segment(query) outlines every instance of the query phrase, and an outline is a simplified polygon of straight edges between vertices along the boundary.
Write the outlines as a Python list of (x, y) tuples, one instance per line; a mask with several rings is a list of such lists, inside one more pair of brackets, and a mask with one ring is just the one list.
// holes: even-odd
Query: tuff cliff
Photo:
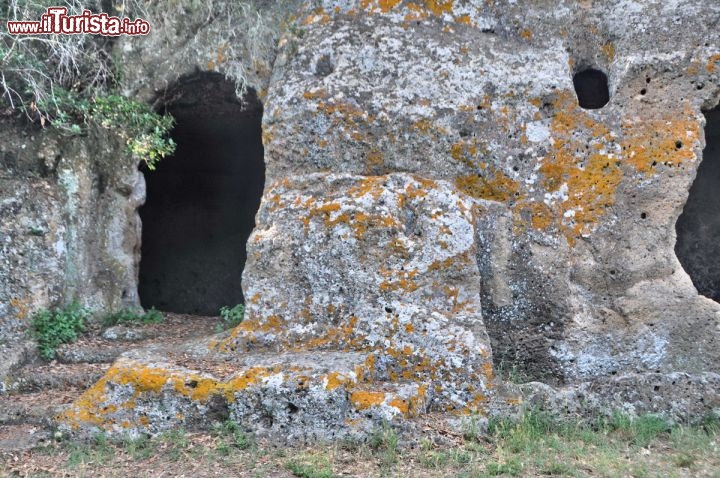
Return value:
[[(248, 37), (222, 21), (224, 9), (204, 23), (203, 12), (193, 12), (185, 19), (167, 19), (147, 37), (123, 39), (114, 47), (130, 68), (122, 82), (125, 94), (161, 105), (177, 80), (212, 70), (242, 81), (240, 99), (251, 88), (263, 106), (262, 131), (266, 181), (241, 280), (248, 318), (230, 334), (170, 351), (161, 347), (125, 355), (59, 418), (64, 427), (77, 431), (153, 432), (219, 414), (280, 438), (313, 439), (362, 434), (382, 419), (410, 425), (425, 413), (444, 412), (449, 417), (506, 413), (527, 402), (563, 413), (659, 412), (680, 420), (718, 412), (720, 305), (699, 293), (692, 283), (712, 283), (712, 267), (697, 273), (706, 246), (710, 265), (713, 229), (692, 226), (708, 207), (690, 207), (676, 229), (704, 155), (707, 138), (717, 136), (713, 110), (720, 99), (720, 6), (701, 1), (579, 2), (346, 0), (310, 2), (282, 15), (276, 4), (258, 2), (259, 13), (273, 16), (277, 33)], [(26, 301), (32, 309), (61, 298), (78, 273), (69, 267), (99, 256), (116, 258), (107, 283), (92, 280), (77, 296), (108, 308), (137, 301), (137, 267), (142, 260), (135, 211), (143, 194), (143, 178), (108, 146), (92, 154), (68, 153), (76, 161), (67, 174), (59, 162), (52, 179), (18, 177), (5, 202), (21, 202), (22, 190), (45, 184), (52, 206), (4, 219), (4, 234), (15, 241), (23, 217), (63, 224), (31, 249), (43, 261), (65, 261), (49, 277), (37, 276), (30, 267), (14, 267), (12, 277), (36, 286), (14, 285), (4, 273), (5, 323), (14, 323)], [(580, 107), (574, 76), (591, 68), (607, 75), (608, 102), (592, 109)], [(73, 186), (96, 157), (110, 173), (102, 201), (85, 194), (96, 175), (88, 174), (88, 186)], [(111, 237), (127, 237), (110, 248), (93, 241), (78, 250), (78, 238), (104, 228)], [(57, 157), (25, 150), (13, 142), (19, 158)], [(522, 385), (508, 383), (508, 371), (522, 375)], [(77, 256), (58, 248), (58, 234)], [(147, 12), (160, 23), (161, 5)], [(42, 145), (52, 133), (36, 132)], [(10, 261), (17, 247), (2, 252)], [(107, 207), (124, 214), (104, 216)], [(83, 145), (99, 144), (92, 136)]]

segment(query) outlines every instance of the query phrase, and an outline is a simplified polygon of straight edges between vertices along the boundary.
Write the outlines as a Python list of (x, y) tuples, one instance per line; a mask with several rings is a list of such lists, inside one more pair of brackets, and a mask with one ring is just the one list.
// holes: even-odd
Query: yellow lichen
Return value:
[(616, 48), (613, 42), (606, 42), (608, 43), (603, 44), (601, 48), (603, 52), (608, 59), (608, 60), (613, 61), (615, 57), (616, 52)]
[(674, 112), (667, 113), (657, 118), (644, 118), (642, 122), (626, 121), (622, 124), (624, 136), (622, 143), (624, 159), (638, 171), (649, 175), (653, 173), (657, 164), (664, 164), (670, 166), (680, 166), (683, 162), (693, 161), (696, 157), (693, 148), (700, 136), (700, 128), (689, 103), (685, 101), (682, 113)]
[(715, 64), (720, 61), (720, 53), (718, 53), (710, 56), (706, 65), (706, 69), (708, 73), (713, 73), (715, 70)]
[(519, 191), (520, 187), (519, 183), (506, 176), (503, 172), (490, 166), (482, 176), (475, 174), (471, 174), (457, 177), (455, 181), (457, 188), (471, 197), (502, 202), (506, 202), (515, 199), (516, 195)]
[(385, 392), (377, 392), (361, 390), (355, 390), (350, 395), (349, 400), (357, 410), (364, 410), (374, 406), (377, 406), (381, 404), (385, 401)]

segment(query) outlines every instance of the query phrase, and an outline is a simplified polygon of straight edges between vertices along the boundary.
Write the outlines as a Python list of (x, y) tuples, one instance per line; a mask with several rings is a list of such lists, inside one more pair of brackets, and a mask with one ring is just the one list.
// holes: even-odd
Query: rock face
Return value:
[(3, 175), (0, 181), (0, 227), (2, 272), (0, 278), (0, 352), (5, 358), (16, 345), (23, 346), (22, 339), (32, 313), (41, 308), (51, 307), (65, 300), (79, 299), (83, 305), (96, 309), (117, 309), (137, 302), (137, 266), (140, 226), (136, 210), (144, 199), (144, 179), (129, 156), (123, 154), (125, 146), (111, 130), (92, 130), (87, 138), (69, 138), (51, 130), (27, 129), (8, 119), (4, 119), (0, 128), (0, 143)]
[[(720, 5), (702, 1), (529, 2), (349, 0), (315, 2), (300, 11), (280, 40), (272, 70), (249, 76), (264, 103), (263, 134), (267, 179), (256, 228), (247, 245), (248, 257), (242, 281), (248, 317), (228, 338), (191, 346), (183, 355), (161, 350), (126, 356), (61, 418), (71, 430), (156, 431), (181, 423), (229, 417), (257, 431), (304, 440), (362, 434), (380, 419), (405, 419), (426, 411), (497, 413), (518, 400), (493, 373), (511, 370), (543, 383), (524, 387), (526, 401), (586, 415), (617, 410), (661, 412), (683, 420), (718, 410), (720, 305), (698, 293), (675, 253), (676, 224), (686, 202), (705, 148), (704, 113), (720, 100)], [(607, 105), (604, 90), (582, 108), (576, 95), (577, 75), (591, 67), (608, 75)], [(172, 63), (172, 48), (188, 53), (187, 43), (159, 45), (154, 59)], [(125, 42), (126, 59), (136, 58), (141, 38)], [(206, 47), (216, 40), (211, 26), (196, 33)], [(131, 76), (126, 89), (146, 97), (149, 91)], [(73, 276), (57, 271), (52, 283), (67, 284)], [(151, 57), (143, 63), (151, 85), (155, 80)], [(182, 70), (179, 60), (162, 72)], [(47, 209), (59, 215), (73, 205)]]

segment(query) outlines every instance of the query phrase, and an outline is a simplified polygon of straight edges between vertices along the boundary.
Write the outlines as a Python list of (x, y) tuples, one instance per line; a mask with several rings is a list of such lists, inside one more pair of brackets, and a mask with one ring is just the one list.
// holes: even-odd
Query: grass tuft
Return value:
[(164, 321), (164, 317), (161, 312), (160, 312), (153, 307), (145, 312), (140, 308), (126, 308), (114, 313), (106, 315), (103, 319), (103, 325), (108, 326), (113, 326), (119, 324), (137, 323), (146, 324), (160, 323)]

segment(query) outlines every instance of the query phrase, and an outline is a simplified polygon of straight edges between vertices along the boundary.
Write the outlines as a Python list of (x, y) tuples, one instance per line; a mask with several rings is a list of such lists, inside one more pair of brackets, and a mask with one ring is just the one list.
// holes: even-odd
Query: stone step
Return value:
[(313, 351), (243, 354), (230, 361), (199, 360), (188, 355), (182, 365), (168, 361), (169, 354), (155, 354), (146, 350), (135, 350), (127, 353), (112, 365), (104, 377), (77, 399), (58, 419), (62, 429), (79, 435), (96, 433), (101, 430), (111, 433), (154, 433), (181, 426), (187, 429), (207, 427), (215, 421), (234, 420), (261, 436), (268, 436), (290, 442), (347, 437), (361, 437), (379, 423), (415, 416), (424, 411), (430, 391), (427, 384), (410, 382), (372, 384), (373, 356), (368, 352)]
[(17, 424), (13, 425), (0, 425), (0, 452), (10, 453), (26, 451), (49, 443), (51, 439), (51, 432), (46, 428), (30, 424)]
[(51, 363), (38, 365), (30, 364), (17, 370), (7, 381), (7, 390), (13, 393), (31, 393), (45, 390), (84, 389), (89, 387), (101, 377), (109, 367), (109, 364), (80, 363), (74, 364)]
[(79, 344), (73, 344), (61, 346), (56, 352), (56, 358), (58, 362), (68, 364), (90, 363), (91, 364), (107, 364), (112, 362), (123, 353), (129, 350), (132, 346), (100, 343), (95, 345)]
[(50, 390), (32, 393), (9, 394), (0, 397), (0, 425), (24, 425), (48, 426), (54, 423), (54, 418), (68, 407), (83, 392), (80, 388), (70, 390)]

